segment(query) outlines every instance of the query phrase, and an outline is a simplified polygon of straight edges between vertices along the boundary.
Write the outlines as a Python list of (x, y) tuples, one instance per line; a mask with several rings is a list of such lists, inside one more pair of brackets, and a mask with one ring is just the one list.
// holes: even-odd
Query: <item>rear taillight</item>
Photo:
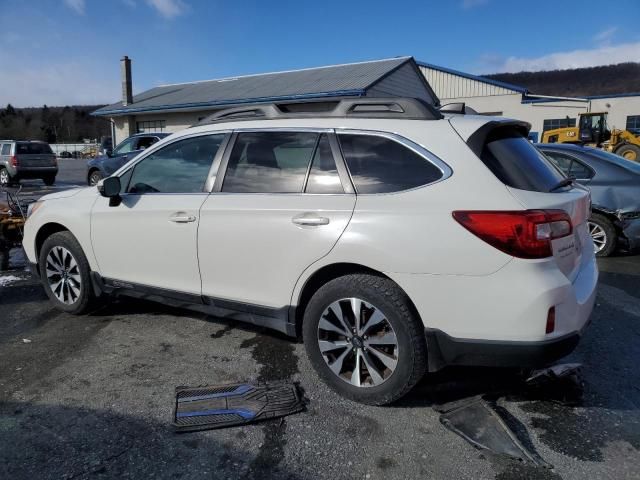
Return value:
[(561, 210), (527, 210), (525, 211), (457, 211), (453, 212), (454, 219), (476, 236), (498, 249), (512, 256), (529, 259), (548, 257), (552, 255), (551, 240), (564, 237), (572, 233), (572, 226), (571, 219), (567, 213)]
[(16, 156), (14, 156), (16, 155), (12, 156), (10, 160), (11, 164), (13, 167), (17, 167), (18, 165), (18, 160)]

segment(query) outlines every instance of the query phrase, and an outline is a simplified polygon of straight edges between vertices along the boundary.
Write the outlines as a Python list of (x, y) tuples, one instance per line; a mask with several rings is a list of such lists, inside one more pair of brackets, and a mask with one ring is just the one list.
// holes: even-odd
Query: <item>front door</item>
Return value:
[(238, 133), (231, 151), (222, 162), (221, 171), (226, 170), (224, 177), (217, 180), (215, 191), (206, 200), (201, 209), (201, 219), (198, 237), (198, 251), (204, 296), (274, 308), (287, 307), (290, 303), (295, 283), (306, 268), (329, 252), (338, 240), (350, 220), (355, 204), (355, 195), (341, 163), (336, 164), (329, 132), (315, 131), (255, 131)]
[(197, 256), (197, 235), (201, 206), (207, 197), (205, 186), (213, 160), (226, 134), (215, 134), (190, 137), (173, 142), (143, 158), (120, 176), (123, 190), (122, 201), (118, 206), (109, 207), (109, 199), (100, 197), (93, 207), (91, 219), (91, 235), (94, 251), (101, 275), (106, 278), (199, 295), (201, 287)]

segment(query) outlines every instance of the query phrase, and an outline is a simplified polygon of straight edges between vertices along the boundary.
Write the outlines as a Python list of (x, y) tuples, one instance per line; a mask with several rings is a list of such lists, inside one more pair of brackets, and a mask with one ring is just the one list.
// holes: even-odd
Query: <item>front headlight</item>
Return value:
[(38, 209), (41, 207), (44, 202), (42, 201), (37, 201), (28, 205), (27, 214), (27, 219)]

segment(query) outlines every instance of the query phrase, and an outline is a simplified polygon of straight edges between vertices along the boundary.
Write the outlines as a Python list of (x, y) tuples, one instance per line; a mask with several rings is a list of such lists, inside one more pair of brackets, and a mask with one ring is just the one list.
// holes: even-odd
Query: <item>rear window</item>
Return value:
[(564, 179), (563, 175), (552, 165), (548, 159), (530, 143), (526, 137), (514, 130), (497, 129), (490, 133), (486, 141), (481, 155), (481, 159), (497, 178), (506, 185), (518, 189), (542, 192), (548, 192)]
[(44, 143), (17, 143), (16, 148), (16, 154), (51, 154), (53, 153), (49, 145)]
[(617, 165), (640, 174), (640, 163), (629, 160), (616, 154), (596, 149), (589, 149), (585, 151), (587, 151), (590, 155), (601, 159)]

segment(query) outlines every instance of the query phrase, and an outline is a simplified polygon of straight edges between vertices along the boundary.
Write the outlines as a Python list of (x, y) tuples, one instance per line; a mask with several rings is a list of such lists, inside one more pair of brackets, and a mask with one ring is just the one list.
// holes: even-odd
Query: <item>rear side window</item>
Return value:
[(358, 134), (342, 133), (339, 138), (343, 154), (357, 193), (362, 194), (391, 193), (411, 189), (439, 180), (443, 175), (439, 168), (414, 151), (396, 141), (382, 136)]
[(552, 151), (543, 151), (547, 158), (548, 158), (561, 169), (565, 175), (578, 179), (589, 179), (593, 177), (593, 173), (590, 168), (589, 168), (574, 158), (564, 154)]
[(9, 144), (3, 144), (2, 147), (0, 154), (3, 155), (10, 155), (11, 145)]
[(528, 141), (526, 137), (513, 130), (495, 129), (487, 138), (481, 156), (483, 162), (501, 182), (510, 187), (525, 190), (543, 192), (549, 192), (560, 182), (564, 179), (561, 173), (551, 165), (549, 160)]
[(53, 153), (49, 145), (45, 143), (16, 143), (16, 154), (51, 154)]

